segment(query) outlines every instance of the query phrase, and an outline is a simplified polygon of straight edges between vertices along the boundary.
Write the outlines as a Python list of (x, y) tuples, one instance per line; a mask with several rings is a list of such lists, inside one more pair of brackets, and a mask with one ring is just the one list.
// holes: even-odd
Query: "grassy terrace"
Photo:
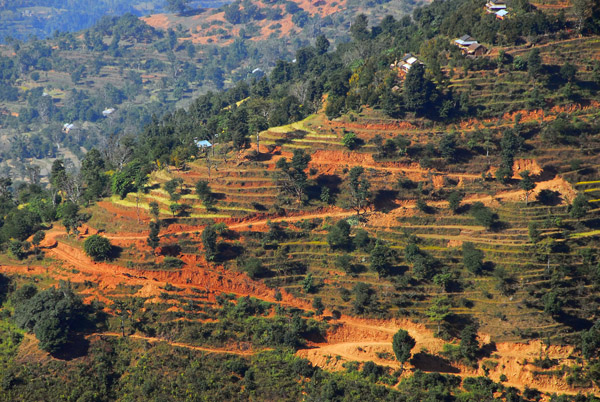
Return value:
[[(447, 131), (454, 131), (464, 139), (476, 128), (489, 127), (494, 131), (514, 126), (514, 116), (506, 113), (501, 119), (479, 120), (448, 126), (416, 119), (404, 122), (385, 117), (380, 112), (365, 108), (354, 122), (347, 117), (328, 122), (322, 115), (314, 115), (294, 124), (270, 129), (260, 134), (261, 144), (275, 149), (257, 161), (250, 160), (245, 154), (229, 154), (226, 162), (221, 155), (211, 159), (219, 167), (209, 172), (204, 158), (191, 163), (186, 171), (160, 172), (153, 177), (155, 186), (146, 194), (140, 194), (139, 207), (145, 211), (152, 200), (159, 203), (162, 217), (177, 222), (202, 225), (211, 220), (241, 219), (259, 213), (273, 217), (279, 191), (272, 177), (277, 159), (299, 148), (320, 153), (309, 165), (309, 179), (313, 185), (323, 175), (344, 181), (349, 167), (363, 165), (374, 192), (383, 189), (398, 191), (396, 204), (382, 207), (382, 211), (393, 209), (402, 202), (405, 210), (399, 215), (375, 214), (358, 226), (367, 230), (372, 237), (385, 241), (397, 255), (396, 264), (400, 272), (412, 275), (412, 268), (403, 257), (408, 234), (419, 238), (419, 247), (437, 261), (461, 283), (461, 289), (446, 290), (430, 281), (407, 280), (403, 275), (381, 278), (369, 269), (369, 254), (363, 251), (351, 251), (352, 263), (364, 268), (348, 275), (334, 260), (345, 252), (330, 249), (326, 239), (327, 230), (337, 219), (324, 219), (314, 231), (302, 234), (296, 225), (289, 225), (290, 238), (280, 241), (279, 248), (284, 248), (287, 261), (305, 266), (306, 272), (280, 273), (281, 257), (273, 247), (262, 247), (259, 236), (241, 234), (245, 252), (239, 260), (225, 262), (226, 269), (238, 270), (245, 259), (255, 255), (275, 274), (262, 280), (270, 287), (284, 289), (310, 304), (315, 296), (321, 297), (327, 308), (352, 313), (352, 289), (359, 281), (371, 285), (380, 301), (380, 312), (410, 317), (434, 328), (436, 324), (429, 321), (427, 311), (436, 297), (449, 297), (453, 314), (479, 317), (484, 332), (493, 333), (496, 340), (523, 340), (533, 335), (558, 339), (573, 332), (568, 323), (556, 322), (544, 311), (539, 299), (560, 281), (560, 291), (567, 296), (575, 294), (582, 306), (594, 295), (593, 285), (582, 282), (581, 270), (586, 268), (581, 256), (594, 243), (600, 231), (585, 226), (594, 222), (596, 211), (589, 211), (589, 219), (573, 220), (564, 204), (549, 206), (533, 202), (527, 206), (515, 196), (504, 199), (501, 194), (519, 192), (516, 180), (504, 185), (494, 180), (484, 180), (481, 175), (502, 161), (497, 143), (488, 156), (474, 151), (465, 162), (449, 164), (442, 158), (432, 158), (431, 167), (419, 166), (419, 161), (404, 157), (377, 161), (375, 146), (368, 141), (378, 134), (388, 139), (401, 135), (420, 145), (437, 142)], [(594, 172), (599, 166), (593, 153), (584, 154), (567, 145), (549, 145), (536, 134), (525, 142), (534, 150), (518, 155), (543, 168), (549, 166), (576, 189), (600, 198), (600, 182)], [(455, 75), (451, 80), (452, 87), (472, 90), (472, 97), (482, 104), (495, 105), (499, 110), (516, 111), (526, 106), (525, 101), (513, 102), (511, 94), (531, 90), (527, 72), (485, 74)], [(458, 214), (449, 212), (445, 198), (448, 192), (457, 189), (469, 200), (480, 200), (492, 207), (502, 225), (498, 230), (488, 231), (465, 210)], [(189, 205), (189, 215), (173, 218), (169, 208), (171, 201), (161, 184), (175, 177), (184, 178), (184, 191), (180, 202)], [(483, 252), (486, 269), (482, 275), (475, 275), (463, 267), (461, 245), (469, 241)], [(207, 211), (192, 191), (198, 179), (207, 180), (217, 198), (216, 211)], [(545, 252), (530, 239), (529, 222), (537, 223), (542, 237), (555, 236), (557, 246), (548, 262)], [(414, 200), (420, 195), (417, 189), (404, 189), (394, 185), (401, 176), (428, 190), (422, 196), (433, 209), (427, 214), (414, 209)], [(308, 205), (293, 204), (281, 205), (287, 213), (311, 215), (327, 205), (314, 198)], [(183, 240), (174, 236), (169, 241), (181, 244), (185, 254), (203, 258), (199, 238)], [(547, 61), (558, 51), (560, 60), (568, 60), (572, 42), (562, 42), (553, 47), (542, 47), (543, 56)], [(346, 132), (355, 132), (366, 143), (352, 153), (341, 144)], [(594, 119), (597, 113), (592, 108), (573, 109), (571, 116), (586, 120)], [(111, 200), (120, 207), (136, 209), (136, 194), (131, 194), (124, 200)], [(557, 109), (545, 112), (544, 119), (551, 120), (563, 110), (563, 99), (556, 94)], [(315, 288), (312, 294), (303, 290), (306, 273), (312, 274)], [(523, 112), (523, 124), (533, 124), (540, 116)], [(598, 42), (585, 39), (578, 46), (597, 50)], [(573, 169), (571, 159), (578, 157), (584, 169)], [(566, 263), (573, 271), (557, 275)], [(563, 310), (573, 312), (578, 306), (567, 304)], [(516, 55), (526, 50), (516, 48), (509, 50)], [(580, 68), (583, 79), (589, 73)], [(126, 257), (134, 263), (135, 254)], [(593, 243), (579, 244), (584, 239)], [(496, 272), (501, 268), (503, 279)]]

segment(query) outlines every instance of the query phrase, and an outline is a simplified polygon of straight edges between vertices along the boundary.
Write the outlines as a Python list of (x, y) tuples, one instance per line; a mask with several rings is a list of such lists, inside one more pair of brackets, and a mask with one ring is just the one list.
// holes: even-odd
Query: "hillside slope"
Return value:
[[(587, 56), (599, 54), (600, 3), (577, 25), (577, 8), (546, 7), (543, 12), (526, 3), (510, 4), (511, 17), (503, 20), (485, 12), (478, 0), (447, 0), (416, 10), (414, 20), (387, 18), (373, 27), (360, 15), (352, 25), (352, 41), (333, 50), (323, 38), (297, 51), (297, 62), (278, 61), (269, 75), (196, 98), (187, 107), (154, 119), (131, 141), (112, 153), (95, 150), (86, 153), (79, 176), (57, 161), (52, 167), (49, 186), (15, 185), (8, 179), (1, 180), (0, 272), (1, 336), (0, 370), (6, 398), (47, 399), (48, 393), (100, 399), (188, 399), (468, 401), (596, 401), (600, 379), (599, 171), (600, 131), (600, 61)], [(487, 50), (470, 54), (454, 44), (468, 21), (469, 33), (483, 42)]]

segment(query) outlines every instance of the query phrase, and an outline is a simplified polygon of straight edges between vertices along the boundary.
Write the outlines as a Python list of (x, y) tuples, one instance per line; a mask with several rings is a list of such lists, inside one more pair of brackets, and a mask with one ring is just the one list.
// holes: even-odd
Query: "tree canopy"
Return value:
[(408, 361), (411, 355), (411, 351), (416, 345), (415, 339), (410, 336), (407, 331), (401, 329), (395, 333), (393, 337), (392, 344), (393, 350), (397, 360), (401, 363), (401, 371), (403, 368), (404, 363)]

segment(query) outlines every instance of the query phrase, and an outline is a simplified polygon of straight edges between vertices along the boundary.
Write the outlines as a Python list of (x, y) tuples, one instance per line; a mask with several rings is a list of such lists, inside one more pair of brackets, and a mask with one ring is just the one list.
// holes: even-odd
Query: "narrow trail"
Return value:
[(262, 349), (257, 351), (253, 350), (235, 350), (220, 348), (214, 348), (197, 346), (166, 340), (161, 338), (138, 335), (129, 335), (123, 336), (122, 334), (109, 332), (104, 332), (100, 333), (89, 334), (88, 337), (123, 337), (144, 340), (153, 343), (166, 343), (172, 346), (185, 349), (205, 352), (219, 354), (225, 354), (243, 356), (250, 356), (265, 351), (274, 350), (272, 349)]
[[(347, 217), (355, 215), (355, 212), (351, 211), (327, 210), (328, 211), (310, 214), (268, 218), (264, 218), (257, 220), (249, 220), (242, 222), (228, 225), (228, 229), (241, 229), (245, 228), (266, 226), (270, 222), (298, 222), (303, 220), (307, 220), (321, 218), (338, 218)], [(103, 234), (103, 236), (111, 240), (132, 240), (145, 240), (148, 236), (148, 232), (144, 232), (139, 234), (128, 234), (124, 235), (112, 234)], [(168, 229), (159, 235), (161, 237), (175, 235), (192, 234), (201, 231), (202, 227), (195, 227), (183, 230), (169, 231)]]
[[(310, 303), (297, 299), (285, 291), (281, 291), (282, 301), (277, 301), (275, 295), (276, 291), (268, 287), (261, 282), (254, 281), (244, 274), (231, 271), (214, 269), (207, 265), (192, 267), (186, 267), (176, 271), (142, 270), (129, 269), (115, 264), (93, 261), (80, 250), (62, 242), (57, 238), (66, 234), (64, 230), (54, 229), (48, 232), (42, 245), (48, 254), (76, 269), (77, 273), (69, 275), (80, 281), (93, 280), (98, 283), (98, 291), (114, 289), (121, 283), (143, 286), (137, 294), (145, 296), (158, 296), (167, 283), (190, 292), (194, 289), (202, 289), (214, 296), (223, 293), (230, 293), (239, 297), (249, 296), (291, 307), (299, 308), (305, 310), (310, 309)], [(59, 272), (61, 276), (69, 273)]]

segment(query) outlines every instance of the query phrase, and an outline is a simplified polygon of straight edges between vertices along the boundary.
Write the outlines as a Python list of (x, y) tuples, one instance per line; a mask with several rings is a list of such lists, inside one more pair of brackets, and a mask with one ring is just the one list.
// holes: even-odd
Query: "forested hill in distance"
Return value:
[[(89, 28), (105, 15), (118, 16), (129, 13), (139, 16), (147, 15), (164, 11), (166, 4), (165, 0), (99, 0), (95, 1), (83, 0), (0, 0), (0, 44), (8, 37), (20, 39), (26, 39), (32, 36), (40, 38), (48, 37), (56, 31), (61, 32), (73, 32)], [(198, 0), (189, 2), (190, 7), (198, 8), (203, 7), (217, 7), (230, 1), (210, 0)]]
[(254, 41), (273, 39), (283, 39), (284, 44), (296, 43), (306, 45), (320, 34), (325, 34), (333, 43), (346, 42), (350, 39), (349, 28), (355, 16), (362, 13), (366, 15), (372, 24), (377, 24), (386, 14), (398, 18), (411, 13), (416, 6), (429, 3), (429, 1), (415, 0), (342, 0), (338, 1), (308, 0), (262, 0), (258, 1), (236, 0), (217, 9), (195, 10), (188, 1), (178, 1), (184, 7), (189, 3), (184, 14), (176, 13), (155, 14), (141, 19), (156, 29), (182, 28), (188, 32), (188, 39), (195, 43), (229, 45), (237, 39), (250, 39)]

